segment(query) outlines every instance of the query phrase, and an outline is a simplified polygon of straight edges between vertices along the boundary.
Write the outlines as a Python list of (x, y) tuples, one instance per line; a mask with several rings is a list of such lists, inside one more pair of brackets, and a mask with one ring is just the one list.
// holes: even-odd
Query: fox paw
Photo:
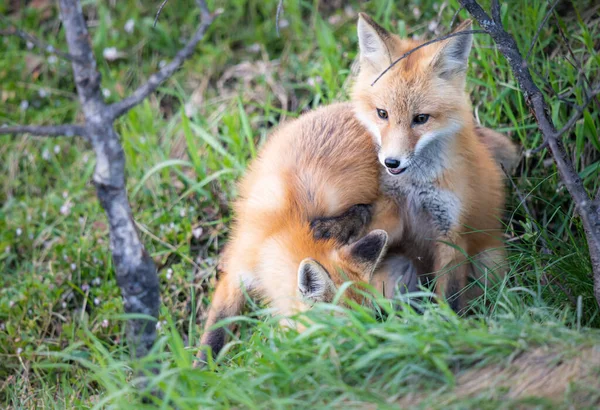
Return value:
[(344, 213), (338, 216), (332, 217), (317, 218), (310, 222), (310, 226), (313, 233), (313, 237), (318, 240), (334, 239), (339, 243), (344, 245), (354, 241), (364, 234), (365, 229), (371, 220), (371, 205), (359, 204), (351, 207)]

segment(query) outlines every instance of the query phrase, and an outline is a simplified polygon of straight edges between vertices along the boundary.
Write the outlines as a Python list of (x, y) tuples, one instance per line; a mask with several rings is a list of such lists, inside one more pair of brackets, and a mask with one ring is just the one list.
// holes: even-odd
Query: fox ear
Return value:
[(358, 23), (357, 27), (361, 65), (368, 64), (378, 71), (382, 71), (391, 64), (391, 56), (386, 42), (391, 38), (390, 33), (380, 26), (370, 17), (364, 13), (359, 13)]
[[(456, 78), (464, 78), (467, 67), (468, 59), (472, 45), (472, 34), (464, 34), (452, 37), (446, 41), (434, 58), (432, 64), (435, 71), (439, 77), (449, 80)], [(457, 33), (466, 30), (470, 30), (472, 21), (467, 19), (465, 22), (461, 23), (453, 33)]]
[(303, 298), (317, 302), (330, 302), (335, 294), (336, 289), (334, 284), (325, 268), (313, 259), (307, 258), (300, 263), (298, 271), (298, 289)]
[(342, 250), (345, 259), (356, 271), (360, 272), (362, 279), (366, 282), (370, 282), (373, 273), (387, 250), (388, 234), (383, 230), (378, 229), (371, 232), (356, 242), (352, 244), (345, 246)]

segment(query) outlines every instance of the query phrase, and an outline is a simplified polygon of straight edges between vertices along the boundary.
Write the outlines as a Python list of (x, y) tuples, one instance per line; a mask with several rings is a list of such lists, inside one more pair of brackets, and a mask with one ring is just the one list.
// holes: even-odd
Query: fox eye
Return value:
[(386, 110), (377, 108), (377, 113), (379, 117), (380, 118), (386, 120), (388, 119), (388, 112)]
[(428, 120), (430, 116), (429, 114), (417, 114), (413, 119), (413, 125), (420, 125), (425, 124)]

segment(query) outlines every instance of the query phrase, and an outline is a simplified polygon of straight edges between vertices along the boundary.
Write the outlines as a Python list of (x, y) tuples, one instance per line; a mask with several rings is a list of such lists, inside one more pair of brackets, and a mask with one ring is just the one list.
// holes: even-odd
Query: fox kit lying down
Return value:
[[(378, 76), (398, 58), (418, 46), (420, 42), (400, 38), (389, 33), (361, 12), (358, 24), (360, 55), (360, 68), (353, 90), (353, 103), (357, 117), (373, 137), (382, 169), (381, 190), (394, 201), (388, 204), (383, 219), (374, 209), (374, 227), (384, 229), (389, 235), (390, 246), (413, 261), (420, 275), (435, 271), (435, 288), (438, 295), (448, 297), (456, 311), (462, 309), (465, 301), (463, 294), (472, 266), (466, 262), (467, 256), (473, 257), (484, 266), (495, 269), (505, 261), (501, 238), (501, 213), (505, 197), (502, 173), (499, 163), (510, 170), (516, 165), (516, 148), (508, 139), (490, 130), (479, 128), (475, 125), (465, 87), (466, 68), (472, 41), (471, 35), (460, 35), (419, 49), (402, 60), (375, 82)], [(348, 219), (343, 213), (338, 224), (331, 218), (313, 221), (316, 237), (345, 239), (337, 233)], [(471, 22), (465, 22), (457, 31), (469, 28)], [(393, 217), (389, 216), (389, 207), (398, 209)], [(496, 274), (503, 275), (502, 269), (497, 269)]]
[[(334, 240), (315, 240), (309, 224), (312, 219), (339, 214), (349, 209), (348, 215), (362, 224), (369, 222), (361, 218), (361, 209), (353, 204), (371, 204), (379, 197), (379, 170), (376, 153), (370, 136), (356, 119), (350, 104), (335, 104), (306, 114), (281, 126), (271, 135), (240, 184), (240, 194), (234, 205), (235, 219), (229, 241), (222, 260), (222, 273), (213, 298), (201, 343), (211, 346), (213, 353), (217, 353), (224, 343), (225, 329), (210, 330), (214, 323), (224, 318), (239, 314), (245, 301), (244, 292), (266, 299), (280, 314), (289, 315), (306, 309), (316, 301), (331, 302), (338, 286), (347, 280), (369, 282), (374, 271), (386, 250), (387, 233), (376, 229), (351, 245), (340, 245)], [(355, 293), (349, 292), (348, 297), (359, 298)]]

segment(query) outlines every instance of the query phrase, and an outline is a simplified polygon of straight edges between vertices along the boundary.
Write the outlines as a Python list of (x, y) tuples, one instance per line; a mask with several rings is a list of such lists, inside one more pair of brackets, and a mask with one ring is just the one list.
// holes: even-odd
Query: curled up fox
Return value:
[[(373, 283), (380, 287), (407, 272), (414, 273), (404, 277), (407, 288), (416, 288), (415, 271), (424, 278), (431, 277), (438, 295), (452, 298), (454, 309), (462, 309), (465, 301), (462, 292), (473, 269), (467, 258), (472, 257), (487, 265), (501, 264), (504, 256), (500, 236), (500, 211), (503, 206), (504, 191), (499, 162), (511, 169), (516, 158), (516, 149), (505, 136), (484, 128), (476, 129), (465, 87), (465, 74), (472, 36), (463, 35), (423, 48), (401, 61), (372, 86), (374, 80), (395, 59), (420, 44), (390, 34), (362, 13), (358, 25), (361, 67), (353, 91), (352, 102), (335, 104), (315, 110), (280, 126), (272, 134), (240, 183), (239, 196), (234, 205), (235, 218), (228, 244), (222, 258), (220, 277), (209, 312), (201, 342), (216, 354), (225, 342), (225, 329), (212, 326), (218, 321), (240, 313), (245, 301), (245, 293), (267, 300), (283, 317), (306, 310), (316, 301), (330, 302), (341, 284), (347, 281)], [(361, 295), (350, 288), (346, 296), (361, 302)]]

